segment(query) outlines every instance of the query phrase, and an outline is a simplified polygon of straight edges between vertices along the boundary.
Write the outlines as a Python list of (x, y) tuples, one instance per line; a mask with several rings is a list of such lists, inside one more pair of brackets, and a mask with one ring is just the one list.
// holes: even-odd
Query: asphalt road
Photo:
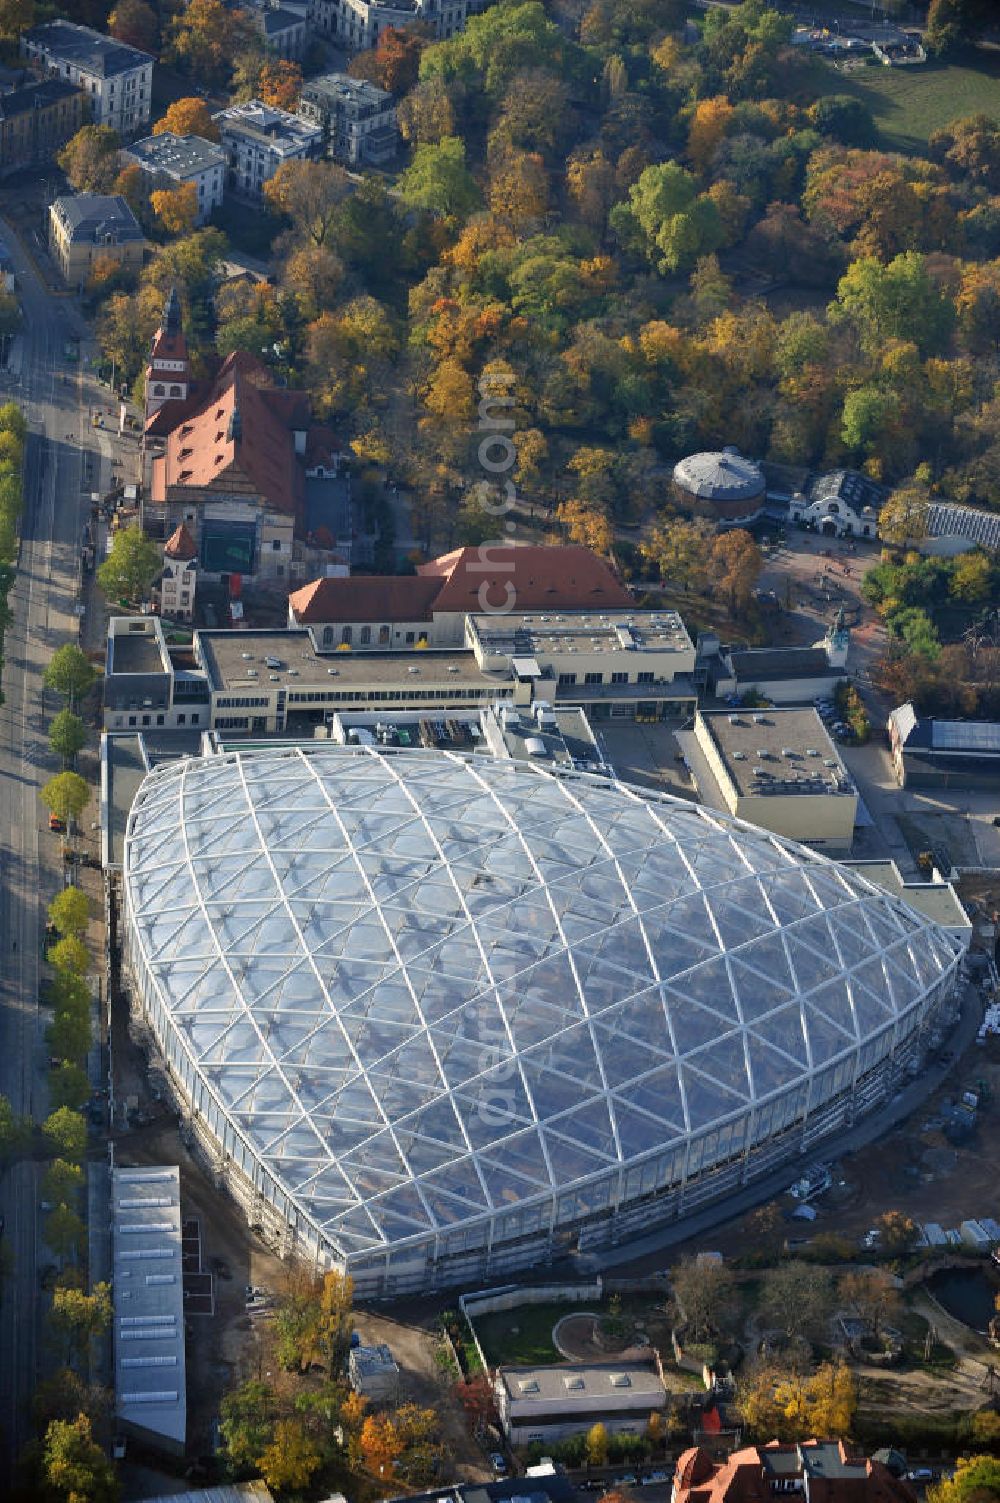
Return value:
[[(82, 514), (82, 441), (90, 443), (81, 375), (63, 361), (66, 334), (85, 330), (72, 300), (52, 297), (41, 284), (10, 227), (0, 219), (0, 230), (15, 264), (25, 329), (13, 358), (20, 370), (0, 372), (0, 400), (17, 400), (26, 411), (30, 429), (26, 453), (25, 506), (17, 581), (10, 600), (15, 620), (6, 635), (0, 729), (0, 1089), (17, 1111), (41, 1120), (47, 1112), (45, 1022), (38, 1005), (44, 905), (62, 880), (60, 840), (49, 832), (37, 790), (58, 767), (47, 745), (47, 722), (57, 707), (52, 696), (45, 700), (41, 675), (55, 647), (76, 637), (75, 602)], [(48, 1260), (43, 1244), (38, 1185), (41, 1166), (26, 1162), (12, 1167), (0, 1181), (0, 1208), (15, 1266), (0, 1295), (0, 1495), (10, 1460), (28, 1439), (29, 1404), (43, 1350), (41, 1342), (39, 1266)]]

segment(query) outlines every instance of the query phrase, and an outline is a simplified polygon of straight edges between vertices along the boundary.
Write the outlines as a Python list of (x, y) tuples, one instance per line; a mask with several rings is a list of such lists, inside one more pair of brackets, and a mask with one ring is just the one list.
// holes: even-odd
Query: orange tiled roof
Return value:
[(182, 521), (175, 530), (164, 546), (164, 554), (170, 558), (182, 561), (188, 561), (194, 558), (197, 552), (196, 545), (186, 525)]
[(361, 576), (317, 579), (292, 594), (289, 603), (296, 620), (303, 625), (331, 622), (355, 622), (430, 621), (432, 607), (440, 587), (439, 580), (411, 576)]
[(418, 567), (418, 576), (444, 579), (434, 607), (437, 612), (475, 613), (508, 604), (509, 610), (625, 608), (635, 603), (608, 563), (586, 547), (577, 545), (504, 545), (493, 547), (463, 547)]
[(285, 414), (298, 416), (297, 393), (278, 392), (262, 387), (260, 377), (267, 372), (254, 357), (235, 351), (224, 363), (210, 389), (168, 434), (165, 455), (153, 463), (153, 499), (163, 500), (172, 485), (205, 490), (235, 472), (244, 476), (254, 491), (273, 509), (295, 516), (300, 512), (303, 481), (302, 471), (296, 460), (293, 435)]
[(418, 567), (416, 576), (355, 576), (348, 578), (315, 580), (290, 596), (290, 605), (299, 624), (347, 621), (427, 621), (440, 612), (473, 613), (509, 600), (511, 610), (622, 608), (634, 604), (631, 596), (605, 562), (583, 546), (506, 546), (461, 548)]

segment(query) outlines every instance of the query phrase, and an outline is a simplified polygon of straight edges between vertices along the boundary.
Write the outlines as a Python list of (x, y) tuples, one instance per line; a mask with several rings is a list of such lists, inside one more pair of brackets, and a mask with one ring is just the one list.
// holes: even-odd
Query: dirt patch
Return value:
[(435, 1316), (426, 1324), (391, 1316), (368, 1309), (357, 1312), (356, 1324), (364, 1343), (387, 1343), (401, 1369), (401, 1402), (412, 1402), (435, 1410), (441, 1422), (444, 1443), (449, 1454), (449, 1474), (459, 1481), (485, 1481), (491, 1476), (482, 1451), (469, 1433), (464, 1413), (454, 1395), (455, 1377), (439, 1365), (438, 1354), (440, 1344), (437, 1334)]
[(648, 1337), (641, 1344), (634, 1341), (634, 1331), (622, 1333), (620, 1338), (610, 1334), (600, 1316), (592, 1313), (582, 1312), (566, 1316), (556, 1324), (552, 1337), (553, 1343), (562, 1356), (571, 1361), (580, 1362), (599, 1362), (614, 1358), (629, 1362), (649, 1361), (650, 1343)]

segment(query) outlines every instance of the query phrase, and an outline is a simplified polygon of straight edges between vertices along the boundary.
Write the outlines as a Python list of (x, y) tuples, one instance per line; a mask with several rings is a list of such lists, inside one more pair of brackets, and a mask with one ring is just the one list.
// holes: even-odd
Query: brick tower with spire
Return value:
[(188, 352), (182, 325), (180, 304), (176, 289), (172, 288), (166, 301), (160, 323), (153, 340), (145, 375), (145, 424), (166, 401), (187, 399), (190, 391), (191, 382)]

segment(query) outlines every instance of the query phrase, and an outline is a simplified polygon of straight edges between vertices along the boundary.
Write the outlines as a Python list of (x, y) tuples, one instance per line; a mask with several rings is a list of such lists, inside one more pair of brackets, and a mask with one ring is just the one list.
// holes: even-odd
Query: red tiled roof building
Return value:
[(451, 647), (464, 645), (464, 623), (466, 614), (503, 614), (505, 610), (538, 611), (628, 609), (635, 603), (609, 564), (585, 546), (506, 545), (459, 548), (419, 566), (413, 576), (361, 576), (317, 579), (290, 596), (289, 625), (321, 627), (339, 641), (344, 630), (350, 630), (352, 645), (386, 649), (410, 646)]
[(674, 1476), (670, 1503), (771, 1503), (782, 1494), (799, 1493), (807, 1503), (915, 1503), (915, 1495), (906, 1482), (896, 1477), (882, 1462), (851, 1453), (842, 1441), (816, 1439), (796, 1444), (783, 1444), (773, 1441), (764, 1446), (743, 1448), (717, 1464), (703, 1448), (690, 1448), (679, 1457)]

